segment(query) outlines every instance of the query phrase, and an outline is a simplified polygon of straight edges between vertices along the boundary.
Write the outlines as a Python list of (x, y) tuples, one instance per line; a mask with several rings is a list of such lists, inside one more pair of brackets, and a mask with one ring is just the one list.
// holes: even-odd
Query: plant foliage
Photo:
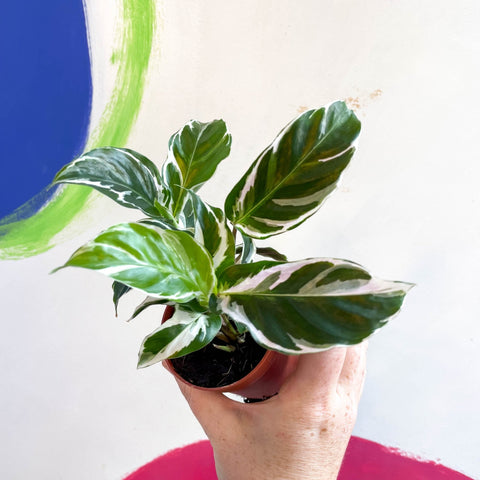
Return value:
[[(54, 183), (70, 183), (93, 187), (123, 206), (140, 210), (147, 218), (134, 222), (112, 226), (78, 249), (62, 267), (73, 266), (96, 270), (113, 279), (114, 304), (116, 310), (120, 298), (133, 288), (149, 295), (135, 310), (132, 319), (151, 305), (165, 304), (176, 305), (174, 316), (145, 338), (140, 350), (138, 366), (144, 367), (166, 359), (179, 357), (200, 349), (212, 342), (218, 348), (230, 350), (247, 330), (262, 347), (290, 354), (298, 354), (319, 351), (338, 345), (352, 345), (360, 342), (382, 326), (398, 311), (411, 284), (375, 279), (362, 267), (349, 261), (330, 258), (314, 258), (289, 262), (285, 256), (270, 247), (256, 248), (255, 240), (277, 235), (296, 227), (317, 211), (333, 190), (355, 151), (355, 142), (360, 132), (360, 122), (342, 101), (303, 113), (284, 128), (259, 156), (227, 196), (223, 210), (206, 204), (197, 193), (201, 186), (212, 177), (217, 167), (230, 153), (231, 137), (222, 119), (206, 123), (191, 121), (169, 139), (167, 159), (160, 172), (148, 158), (132, 150), (108, 147), (87, 152), (64, 167), (54, 179)], [(255, 261), (259, 255), (270, 260)], [(237, 232), (240, 242), (235, 245)]]

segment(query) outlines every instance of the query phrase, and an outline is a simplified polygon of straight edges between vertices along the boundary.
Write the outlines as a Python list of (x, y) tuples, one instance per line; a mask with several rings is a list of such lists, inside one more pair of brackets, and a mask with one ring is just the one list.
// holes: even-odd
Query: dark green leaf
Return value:
[(114, 281), (112, 285), (113, 293), (113, 300), (115, 308), (115, 315), (118, 316), (118, 303), (120, 298), (132, 289), (128, 286), (116, 281)]
[(163, 299), (161, 299), (154, 297), (149, 296), (145, 298), (143, 302), (136, 307), (132, 315), (128, 321), (132, 320), (135, 318), (142, 312), (149, 307), (155, 305), (164, 305), (168, 303), (170, 301)]
[(285, 262), (288, 260), (286, 256), (273, 248), (269, 247), (259, 247), (256, 251), (257, 255), (270, 258), (277, 261)]
[(226, 313), (238, 323), (246, 325), (256, 341), (267, 348), (291, 354), (319, 351), (335, 345), (352, 345), (360, 342), (386, 323), (400, 308), (404, 297), (411, 285), (406, 283), (385, 281), (373, 278), (359, 265), (344, 260), (332, 259), (311, 259), (295, 262), (282, 263), (266, 261), (232, 266), (226, 269), (221, 277), (218, 297), (219, 309)]
[(225, 211), (227, 216), (238, 229), (255, 238), (265, 238), (291, 229), (299, 225), (317, 210), (328, 195), (333, 191), (342, 172), (348, 164), (354, 152), (353, 144), (360, 132), (360, 123), (353, 112), (342, 102), (337, 102), (328, 107), (305, 112), (282, 130), (272, 144), (265, 149), (229, 194), (225, 203)]
[[(163, 299), (159, 299), (155, 297), (147, 296), (142, 303), (137, 306), (132, 315), (128, 321), (129, 321), (135, 318), (142, 312), (147, 308), (154, 305), (164, 305), (168, 304), (173, 305), (177, 305), (177, 303), (173, 302)], [(200, 305), (196, 299), (194, 299), (186, 303), (181, 303), (181, 309), (190, 311), (194, 312), (203, 313), (208, 309), (204, 306)]]
[[(288, 261), (287, 257), (273, 248), (269, 247), (257, 247), (255, 252), (257, 255), (272, 259), (277, 261), (284, 262)], [(238, 245), (236, 248), (236, 255), (241, 254), (243, 249), (243, 245)]]
[(157, 167), (147, 158), (138, 153), (128, 149), (106, 147), (93, 150), (84, 154), (60, 170), (54, 179), (54, 183), (66, 183), (90, 186), (125, 207), (136, 208), (151, 216), (166, 215), (170, 214), (162, 207), (164, 191)]
[(252, 261), (256, 251), (256, 247), (251, 237), (240, 232), (242, 237), (243, 243), (242, 252), (240, 260), (240, 263), (249, 263)]

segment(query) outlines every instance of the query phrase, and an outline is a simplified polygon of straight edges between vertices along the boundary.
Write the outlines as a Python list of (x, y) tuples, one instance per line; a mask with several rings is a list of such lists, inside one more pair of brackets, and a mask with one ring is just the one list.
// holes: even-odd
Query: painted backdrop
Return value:
[(117, 319), (114, 315), (108, 280), (90, 271), (67, 270), (49, 275), (73, 250), (110, 224), (131, 219), (133, 214), (81, 187), (51, 188), (53, 173), (84, 150), (103, 145), (127, 146), (142, 152), (159, 165), (164, 161), (168, 137), (191, 118), (206, 121), (223, 117), (233, 136), (232, 153), (203, 192), (209, 203), (219, 206), (238, 177), (285, 123), (302, 111), (344, 98), (364, 122), (359, 148), (336, 193), (310, 222), (273, 242), (291, 258), (314, 256), (353, 258), (381, 278), (396, 278), (416, 283), (400, 316), (370, 341), (368, 378), (354, 435), (445, 465), (473, 478), (480, 478), (480, 456), (478, 452), (480, 384), (480, 298), (476, 271), (480, 268), (479, 161), (476, 145), (480, 109), (477, 92), (480, 75), (480, 4), (473, 0), (458, 0), (453, 10), (449, 1), (315, 1), (239, 2), (182, 0), (105, 0), (29, 2), (4, 4), (0, 22), (0, 128), (2, 144), (0, 186), (0, 272), (3, 334), (0, 341), (3, 395), (0, 400), (0, 419), (3, 429), (0, 464), (4, 478), (122, 479), (163, 452), (206, 438), (167, 373), (159, 365), (137, 372), (135, 359), (142, 338), (159, 324), (161, 306), (128, 325), (125, 321), (138, 299), (126, 297)]

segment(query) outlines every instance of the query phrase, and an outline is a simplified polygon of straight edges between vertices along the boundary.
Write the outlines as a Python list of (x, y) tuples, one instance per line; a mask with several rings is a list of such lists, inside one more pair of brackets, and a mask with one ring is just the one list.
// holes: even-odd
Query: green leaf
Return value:
[(173, 193), (172, 204), (172, 210), (176, 215), (182, 207), (184, 191), (176, 189), (175, 185), (196, 191), (213, 175), (219, 163), (230, 154), (231, 137), (223, 120), (216, 120), (206, 123), (191, 121), (169, 139), (169, 152), (167, 160), (163, 166), (162, 177)]
[[(273, 259), (274, 260), (282, 262), (287, 262), (288, 260), (287, 256), (279, 252), (275, 249), (270, 247), (257, 247), (255, 253), (260, 256)], [(237, 255), (242, 253), (243, 245), (238, 245), (235, 252)]]
[(240, 232), (242, 237), (243, 243), (242, 251), (240, 259), (240, 263), (250, 263), (253, 259), (254, 256), (256, 252), (256, 247), (251, 237)]
[[(136, 307), (132, 315), (128, 321), (130, 321), (137, 317), (139, 314), (149, 307), (155, 305), (164, 305), (168, 304), (173, 305), (177, 305), (177, 302), (171, 302), (167, 300), (163, 299), (159, 299), (155, 297), (149, 296), (145, 298), (143, 302)], [(208, 309), (204, 306), (200, 305), (196, 299), (193, 299), (186, 303), (181, 303), (182, 309), (194, 312), (203, 313)]]
[(353, 112), (347, 108), (344, 102), (337, 102), (327, 107), (305, 112), (284, 128), (270, 146), (265, 149), (229, 194), (225, 203), (225, 214), (239, 230), (255, 238), (265, 238), (292, 229), (304, 221), (317, 210), (328, 195), (333, 191), (342, 172), (348, 164), (354, 152), (353, 144), (360, 132), (360, 123)]
[(149, 225), (158, 228), (162, 230), (180, 230), (180, 229), (176, 224), (176, 222), (174, 222), (168, 219), (162, 218), (145, 218), (140, 220), (136, 223), (142, 223), (140, 224)]
[(273, 248), (269, 247), (259, 247), (256, 251), (257, 255), (270, 258), (277, 261), (286, 262), (288, 261), (287, 257)]
[(173, 316), (168, 320), (158, 329), (144, 339), (139, 354), (138, 368), (145, 367), (169, 358), (177, 358), (193, 352), (199, 350), (210, 343), (221, 328), (221, 317), (218, 315), (208, 315), (201, 313), (188, 311), (177, 307)]
[(149, 296), (145, 298), (143, 302), (138, 305), (135, 309), (132, 315), (128, 321), (130, 321), (137, 317), (139, 314), (149, 307), (155, 305), (164, 305), (168, 303), (168, 300), (162, 299), (161, 299), (154, 297)]
[(164, 215), (168, 213), (162, 208), (164, 191), (158, 169), (150, 160), (138, 153), (128, 149), (108, 147), (93, 150), (84, 154), (61, 169), (54, 179), (54, 183), (65, 183), (89, 186), (97, 190), (123, 206), (142, 210), (146, 214), (152, 216)]
[(309, 259), (300, 261), (283, 263), (266, 261), (232, 266), (224, 271), (220, 280), (218, 297), (219, 309), (226, 313), (238, 323), (244, 324), (258, 343), (267, 348), (289, 354), (309, 353), (325, 349), (335, 345), (352, 345), (360, 342), (386, 323), (399, 309), (411, 284), (375, 279), (359, 265), (340, 259)]
[(195, 240), (209, 252), (213, 259), (213, 263), (216, 271), (219, 272), (228, 266), (234, 264), (234, 237), (227, 225), (225, 217), (221, 209), (209, 205), (203, 202), (201, 198), (191, 190), (187, 190), (185, 194), (185, 202), (182, 210), (179, 216), (180, 223), (185, 226), (188, 230), (193, 232)]
[(121, 297), (127, 293), (132, 289), (128, 286), (116, 281), (114, 281), (112, 285), (113, 293), (113, 299), (115, 310), (115, 315), (118, 316), (118, 303)]
[(176, 160), (167, 159), (162, 168), (162, 179), (167, 188), (168, 194), (166, 198), (166, 203), (168, 206), (169, 210), (174, 218), (183, 207), (184, 197), (182, 176), (179, 168), (175, 161)]
[(178, 302), (187, 302), (195, 298), (206, 305), (215, 285), (215, 276), (211, 257), (188, 233), (179, 231), (161, 231), (148, 226), (136, 223), (125, 223), (111, 227), (76, 251), (63, 267), (73, 266), (96, 270), (130, 287), (138, 289), (158, 298)]
[(169, 161), (174, 161), (179, 167), (181, 174), (183, 187), (191, 189), (195, 191), (213, 175), (219, 163), (229, 155), (231, 143), (231, 136), (228, 132), (224, 120), (215, 120), (207, 123), (203, 123), (196, 121), (191, 121), (175, 134), (171, 138), (169, 142)]

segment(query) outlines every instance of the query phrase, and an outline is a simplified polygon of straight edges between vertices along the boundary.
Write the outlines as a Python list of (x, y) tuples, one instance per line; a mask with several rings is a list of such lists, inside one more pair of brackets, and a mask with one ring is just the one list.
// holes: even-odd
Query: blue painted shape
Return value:
[(45, 190), (58, 170), (83, 150), (88, 130), (92, 91), (90, 62), (83, 5), (81, 0), (18, 0), (3, 2), (0, 13), (0, 219), (9, 214), (33, 197), (27, 208), (17, 210), (15, 218), (30, 216), (53, 193), (54, 189)]

